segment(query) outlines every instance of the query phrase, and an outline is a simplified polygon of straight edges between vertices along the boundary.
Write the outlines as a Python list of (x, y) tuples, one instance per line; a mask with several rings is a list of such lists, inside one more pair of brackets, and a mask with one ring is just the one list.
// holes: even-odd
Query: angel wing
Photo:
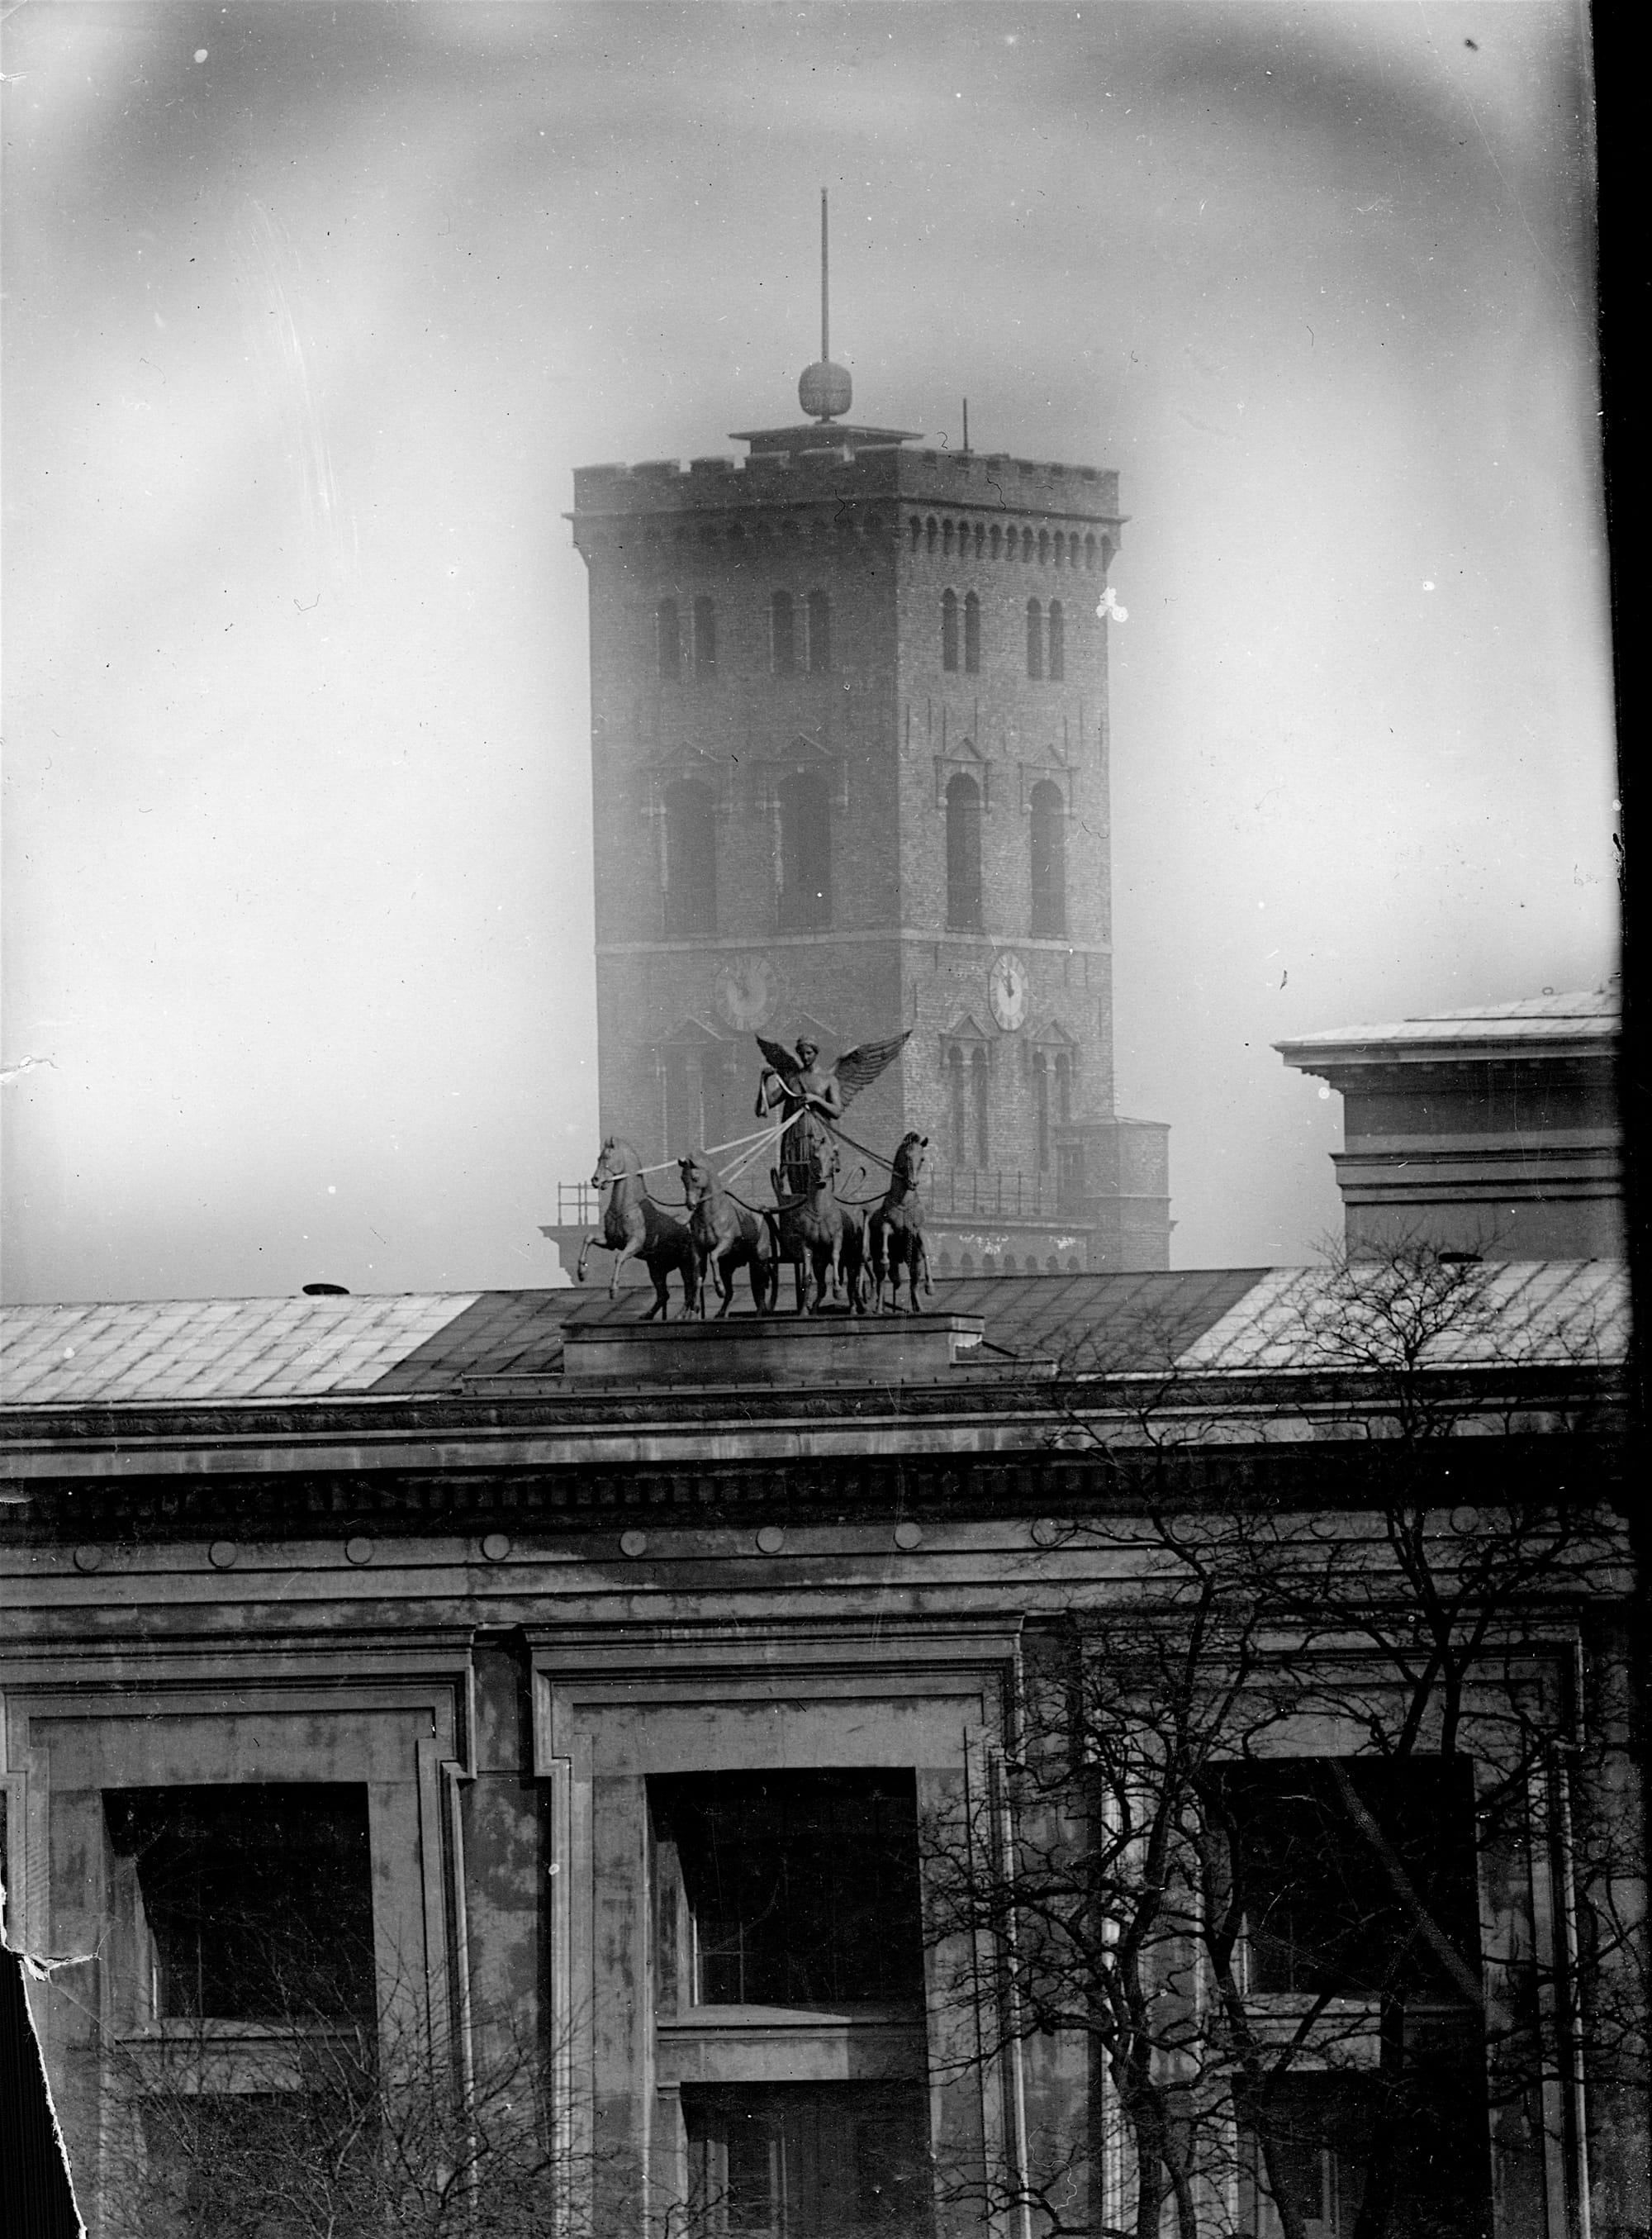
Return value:
[(860, 1045), (841, 1055), (835, 1070), (844, 1105), (847, 1105), (860, 1091), (870, 1085), (900, 1053), (912, 1029), (907, 1029), (893, 1038)]
[(759, 1033), (754, 1036), (762, 1052), (766, 1063), (778, 1073), (787, 1089), (795, 1093), (799, 1063), (795, 1053)]

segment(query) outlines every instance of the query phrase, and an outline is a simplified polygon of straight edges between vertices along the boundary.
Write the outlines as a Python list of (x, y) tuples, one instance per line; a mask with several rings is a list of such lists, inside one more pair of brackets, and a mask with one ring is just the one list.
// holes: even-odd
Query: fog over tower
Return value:
[(1106, 627), (1097, 611), (1122, 525), (1114, 472), (924, 446), (912, 431), (848, 422), (850, 375), (830, 360), (823, 195), (821, 356), (799, 382), (804, 422), (736, 434), (748, 455), (578, 469), (573, 536), (589, 568), (600, 1097), (602, 1129), (630, 1137), (650, 1161), (749, 1133), (759, 1030), (789, 1042), (806, 1031), (826, 1053), (912, 1027), (903, 1057), (856, 1103), (850, 1132), (886, 1155), (908, 1126), (931, 1138), (930, 1243), (934, 1268), (1163, 1267), (1168, 1260), (1167, 1129), (1113, 1110)]

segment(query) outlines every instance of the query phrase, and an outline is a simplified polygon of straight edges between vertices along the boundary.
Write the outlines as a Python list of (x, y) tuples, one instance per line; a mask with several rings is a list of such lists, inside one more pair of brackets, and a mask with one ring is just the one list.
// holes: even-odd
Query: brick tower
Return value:
[[(929, 448), (905, 431), (848, 424), (849, 375), (824, 355), (799, 384), (805, 422), (736, 435), (748, 454), (577, 471), (573, 536), (589, 568), (600, 1090), (602, 1128), (629, 1136), (651, 1160), (748, 1133), (760, 1060), (754, 1030), (789, 1042), (807, 1031), (829, 1060), (853, 1043), (913, 1029), (901, 1060), (853, 1105), (847, 1132), (886, 1156), (909, 1126), (931, 1138), (930, 1243), (935, 1270), (1164, 1267), (1168, 1256), (1167, 1129), (1112, 1109), (1106, 622), (1097, 611), (1121, 525), (1115, 473)], [(867, 1195), (883, 1179), (849, 1166), (843, 1193)], [(766, 1197), (766, 1167), (743, 1186)]]

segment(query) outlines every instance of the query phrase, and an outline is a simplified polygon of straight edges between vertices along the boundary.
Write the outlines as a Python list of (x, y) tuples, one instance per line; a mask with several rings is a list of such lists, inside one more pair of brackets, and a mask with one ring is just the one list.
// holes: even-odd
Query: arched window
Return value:
[(1048, 564), (1050, 550), (1050, 535), (1048, 530), (1040, 530), (1038, 538), (1038, 562), (1041, 566)]
[(716, 931), (716, 867), (714, 801), (709, 788), (693, 781), (687, 780), (668, 786), (664, 795), (665, 837), (665, 929), (668, 938), (707, 933)]
[(978, 674), (980, 666), (980, 603), (977, 595), (971, 591), (965, 600), (964, 662), (965, 672)]
[(915, 554), (918, 550), (922, 538), (923, 528), (920, 517), (914, 515), (909, 518), (909, 535), (911, 549)]
[(676, 681), (681, 674), (681, 647), (678, 606), (674, 598), (664, 598), (658, 602), (655, 611), (656, 642), (658, 672), (661, 680)]
[(716, 616), (714, 602), (711, 598), (702, 596), (695, 600), (693, 608), (693, 640), (695, 672), (699, 676), (710, 676), (715, 674), (717, 661)]
[(1071, 1120), (1071, 1087), (1072, 1065), (1071, 1056), (1065, 1052), (1058, 1053), (1055, 1061), (1057, 1089), (1057, 1116), (1062, 1125), (1069, 1125)]
[(829, 803), (826, 789), (820, 781), (805, 772), (783, 779), (779, 788), (780, 829), (780, 887), (779, 916), (782, 931), (824, 927), (831, 923), (831, 846)]
[(1029, 679), (1041, 679), (1044, 674), (1043, 657), (1043, 621), (1041, 606), (1037, 600), (1028, 601), (1026, 610), (1026, 672)]
[(943, 592), (941, 605), (941, 651), (943, 669), (946, 671), (956, 671), (959, 666), (958, 600), (954, 592), (949, 588)]
[(968, 1129), (964, 1052), (959, 1045), (954, 1044), (948, 1049), (947, 1062), (952, 1164), (958, 1167), (968, 1166)]
[(1053, 564), (1058, 568), (1065, 565), (1066, 557), (1066, 539), (1064, 533), (1058, 531), (1054, 535), (1052, 554)]
[(973, 547), (975, 557), (979, 558), (984, 555), (985, 538), (985, 528), (984, 523), (977, 522), (973, 528)]
[(978, 1046), (972, 1052), (971, 1070), (975, 1141), (975, 1166), (981, 1170), (990, 1166), (990, 1145), (988, 1115), (988, 1057), (985, 1048)]
[(1059, 787), (1046, 779), (1033, 787), (1030, 799), (1031, 931), (1034, 938), (1060, 939), (1066, 933), (1065, 864), (1066, 807)]
[(942, 525), (942, 548), (944, 556), (950, 556), (953, 550), (954, 524), (951, 519), (945, 519)]
[(1085, 561), (1086, 568), (1093, 569), (1097, 562), (1097, 544), (1094, 534), (1085, 535)]
[(1048, 613), (1048, 647), (1047, 675), (1051, 681), (1062, 681), (1065, 676), (1065, 613), (1060, 601), (1052, 601)]
[(773, 673), (779, 675), (794, 674), (797, 668), (793, 601), (790, 594), (784, 590), (773, 593), (771, 601), (771, 625), (772, 663)]
[(832, 669), (832, 610), (830, 595), (823, 590), (813, 590), (807, 597), (808, 663), (811, 673), (824, 674)]
[(992, 527), (990, 532), (990, 555), (994, 561), (999, 557), (1002, 541), (1002, 531), (999, 524), (995, 522)]
[(979, 787), (972, 778), (960, 773), (951, 779), (945, 794), (947, 896), (947, 927), (952, 930), (978, 931), (981, 930), (981, 799)]
[(935, 516), (927, 516), (926, 525), (926, 541), (927, 551), (932, 554), (936, 548), (939, 535), (939, 525)]
[(1034, 543), (1033, 534), (1030, 528), (1025, 528), (1021, 533), (1021, 551), (1020, 555), (1024, 562), (1031, 563), (1034, 556)]
[(1035, 1100), (1037, 1149), (1037, 1171), (1041, 1174), (1048, 1173), (1050, 1165), (1050, 1091), (1049, 1071), (1045, 1053), (1036, 1052), (1033, 1060), (1033, 1080)]

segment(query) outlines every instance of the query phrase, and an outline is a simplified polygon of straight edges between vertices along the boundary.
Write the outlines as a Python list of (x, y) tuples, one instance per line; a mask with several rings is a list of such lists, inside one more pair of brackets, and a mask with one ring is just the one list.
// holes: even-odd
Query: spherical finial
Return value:
[(850, 409), (853, 394), (851, 375), (846, 368), (825, 359), (808, 367), (799, 379), (799, 401), (805, 414), (825, 422), (842, 415)]

